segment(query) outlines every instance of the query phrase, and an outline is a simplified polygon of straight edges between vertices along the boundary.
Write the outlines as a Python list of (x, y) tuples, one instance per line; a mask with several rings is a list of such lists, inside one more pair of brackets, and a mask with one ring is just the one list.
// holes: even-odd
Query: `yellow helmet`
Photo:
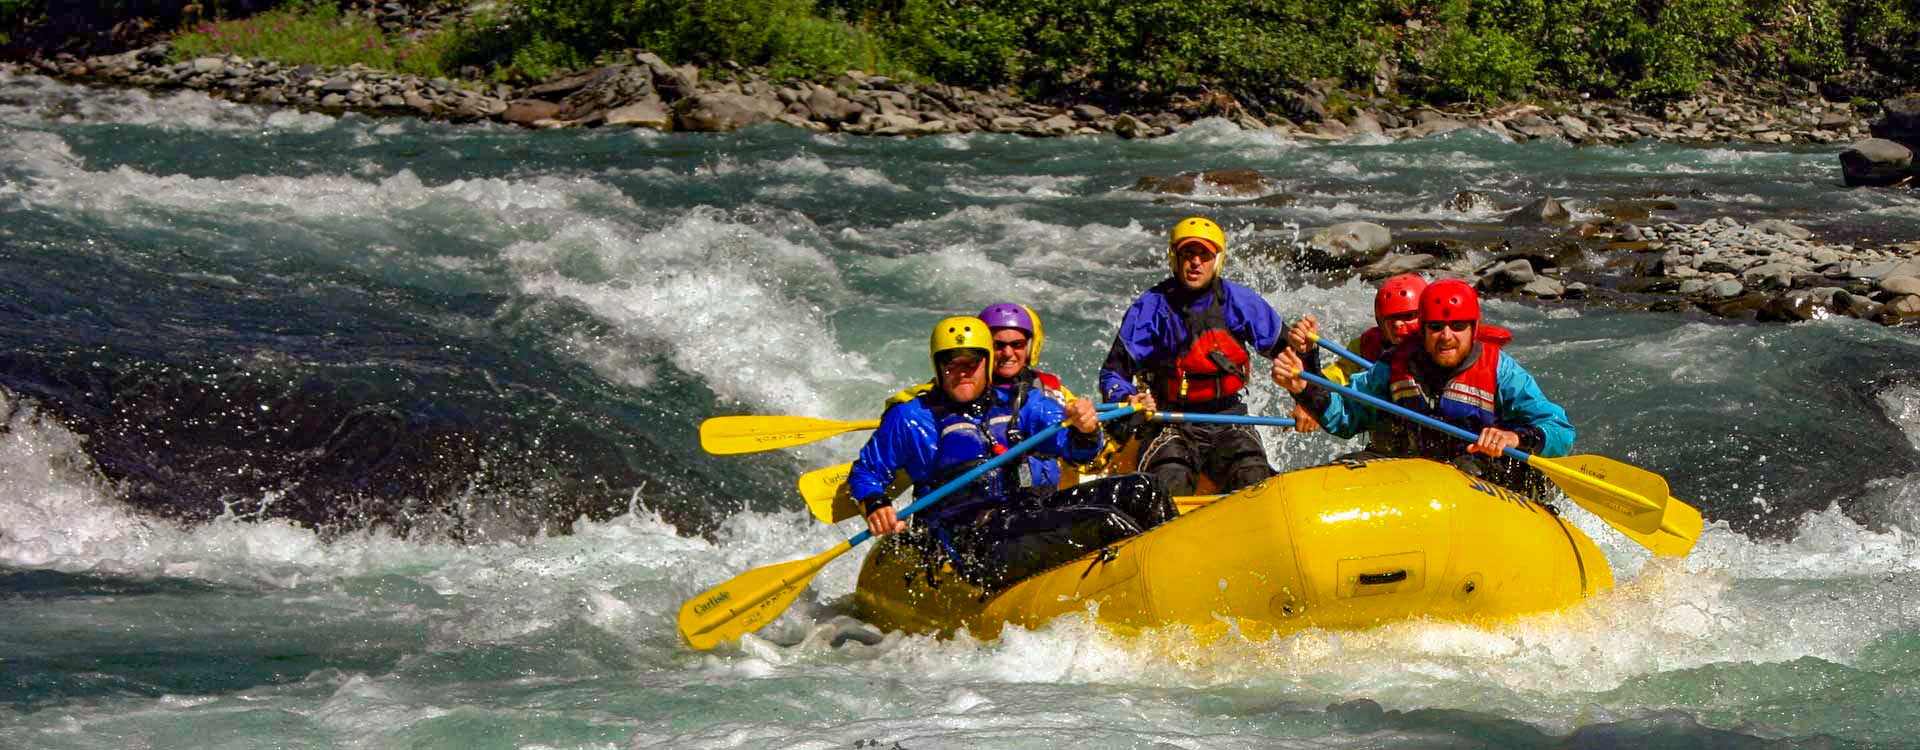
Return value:
[(993, 372), (993, 342), (991, 330), (983, 320), (970, 316), (956, 316), (940, 320), (933, 328), (929, 341), (929, 357), (937, 383), (940, 372), (939, 357), (944, 352), (962, 349), (978, 350), (987, 360), (988, 373)]
[[(1219, 262), (1220, 266), (1224, 265), (1225, 238), (1223, 230), (1213, 221), (1200, 217), (1190, 217), (1177, 223), (1172, 230), (1168, 246), (1167, 257), (1171, 272), (1176, 276), (1180, 275), (1180, 268), (1178, 248), (1189, 241), (1200, 241), (1210, 246), (1212, 251), (1220, 255)], [(1215, 273), (1219, 273), (1219, 266), (1215, 267)]]

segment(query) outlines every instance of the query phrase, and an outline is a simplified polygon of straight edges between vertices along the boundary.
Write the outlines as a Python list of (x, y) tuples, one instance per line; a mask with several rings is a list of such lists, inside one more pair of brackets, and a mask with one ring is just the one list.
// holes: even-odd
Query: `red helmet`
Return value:
[(1429, 284), (1420, 295), (1419, 306), (1422, 322), (1453, 321), (1479, 321), (1481, 316), (1479, 301), (1472, 286), (1461, 280), (1447, 279)]
[(1377, 320), (1382, 320), (1391, 315), (1419, 311), (1421, 294), (1428, 283), (1418, 275), (1409, 273), (1395, 276), (1384, 281), (1377, 292), (1374, 304), (1374, 313)]

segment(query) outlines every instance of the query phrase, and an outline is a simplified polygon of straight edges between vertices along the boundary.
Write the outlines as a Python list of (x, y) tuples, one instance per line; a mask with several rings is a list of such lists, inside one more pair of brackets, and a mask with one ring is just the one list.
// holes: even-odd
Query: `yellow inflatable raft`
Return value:
[(1224, 632), (1229, 623), (1254, 638), (1312, 627), (1349, 630), (1418, 616), (1475, 623), (1558, 609), (1610, 588), (1614, 582), (1605, 557), (1585, 534), (1539, 503), (1434, 461), (1408, 459), (1329, 465), (1293, 471), (1203, 506), (1150, 531), (990, 594), (963, 581), (942, 564), (924, 564), (918, 547), (895, 534), (874, 546), (865, 559), (855, 596), (859, 617), (885, 630), (948, 633), (963, 625), (978, 637), (994, 637), (1006, 623), (1032, 628), (1063, 614), (1087, 612), (1093, 603), (1100, 621), (1119, 630), (1185, 624), (1204, 634)]

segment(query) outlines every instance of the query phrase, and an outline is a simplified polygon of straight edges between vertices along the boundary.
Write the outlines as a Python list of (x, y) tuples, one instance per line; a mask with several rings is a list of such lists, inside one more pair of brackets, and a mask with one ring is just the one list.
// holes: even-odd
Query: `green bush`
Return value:
[(1486, 102), (1504, 100), (1520, 95), (1537, 76), (1538, 58), (1532, 47), (1501, 30), (1488, 28), (1476, 31), (1458, 30), (1448, 34), (1434, 53), (1429, 68), (1435, 80), (1435, 92), (1446, 98)]
[(881, 36), (903, 66), (941, 81), (970, 86), (989, 86), (1016, 80), (1021, 74), (1021, 61), (1024, 53), (1020, 19), (986, 7), (986, 3), (954, 3), (943, 0), (906, 0), (888, 29)]
[[(1899, 80), (1920, 77), (1920, 11), (1908, 0), (1155, 0), (504, 0), (493, 18), (399, 45), (357, 16), (298, 1), (252, 18), (203, 24), (178, 38), (176, 56), (230, 53), (298, 62), (369, 65), (435, 76), (473, 64), (504, 80), (529, 81), (595, 64), (630, 48), (651, 49), (670, 61), (709, 64), (726, 60), (766, 68), (775, 76), (833, 75), (849, 67), (984, 88), (1009, 84), (1030, 92), (1154, 101), (1208, 87), (1259, 100), (1286, 87), (1328, 78), (1363, 87), (1383, 57), (1416, 74), (1430, 97), (1484, 102), (1525, 95), (1683, 97), (1720, 71), (1770, 78), (1843, 76), (1865, 65)], [(38, 0), (0, 0), (0, 34), (50, 6)], [(183, 0), (91, 0), (104, 8), (180, 7)], [(268, 0), (202, 0), (208, 8), (251, 9)]]

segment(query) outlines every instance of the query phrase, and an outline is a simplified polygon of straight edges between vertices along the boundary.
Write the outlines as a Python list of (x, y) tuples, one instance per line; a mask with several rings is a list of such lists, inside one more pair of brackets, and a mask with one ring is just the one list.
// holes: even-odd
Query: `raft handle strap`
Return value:
[(1405, 569), (1381, 573), (1363, 573), (1358, 576), (1358, 584), (1363, 585), (1380, 585), (1400, 582), (1407, 579), (1408, 574)]

